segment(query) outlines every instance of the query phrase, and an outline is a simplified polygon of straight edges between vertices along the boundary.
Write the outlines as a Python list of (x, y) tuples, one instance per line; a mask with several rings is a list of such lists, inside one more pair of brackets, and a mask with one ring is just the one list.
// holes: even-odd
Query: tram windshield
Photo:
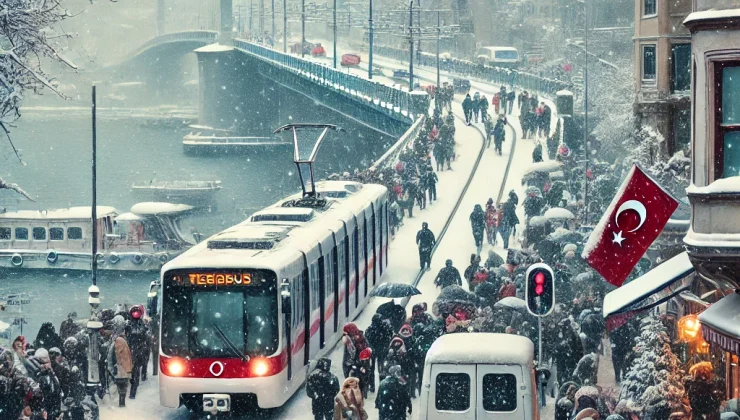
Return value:
[(269, 356), (278, 349), (278, 317), (276, 275), (270, 270), (204, 270), (175, 270), (167, 272), (164, 277), (162, 323), (162, 348), (164, 353), (171, 356), (190, 357), (236, 357), (234, 347), (241, 354), (252, 356)]

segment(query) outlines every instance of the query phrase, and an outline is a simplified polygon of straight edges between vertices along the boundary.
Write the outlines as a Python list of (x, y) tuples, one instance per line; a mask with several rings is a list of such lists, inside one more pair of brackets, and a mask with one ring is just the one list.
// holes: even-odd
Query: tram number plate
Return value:
[(217, 412), (226, 412), (230, 411), (230, 395), (226, 394), (203, 394), (203, 412), (209, 412), (214, 414)]

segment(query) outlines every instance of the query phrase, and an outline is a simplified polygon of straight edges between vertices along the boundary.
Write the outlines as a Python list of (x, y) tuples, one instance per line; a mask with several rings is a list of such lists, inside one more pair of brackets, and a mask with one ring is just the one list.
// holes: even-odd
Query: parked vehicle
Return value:
[(311, 55), (315, 57), (324, 57), (326, 56), (326, 52), (322, 44), (318, 43), (311, 50)]
[(539, 420), (534, 364), (534, 344), (526, 337), (509, 334), (479, 333), (444, 334), (434, 342), (426, 356), (421, 393), (419, 420), (453, 419), (458, 420)]
[(519, 64), (520, 60), (519, 54), (517, 49), (512, 47), (504, 47), (491, 46), (487, 47), (478, 48), (477, 55), (477, 59), (479, 63), (502, 67), (515, 67)]
[(453, 78), (453, 87), (455, 92), (460, 94), (464, 94), (469, 92), (471, 88), (471, 84), (469, 80), (465, 79), (455, 78)]
[(358, 54), (352, 53), (346, 53), (348, 54), (343, 54), (341, 58), (341, 66), (348, 67), (356, 67), (360, 64), (361, 60), (360, 56)]

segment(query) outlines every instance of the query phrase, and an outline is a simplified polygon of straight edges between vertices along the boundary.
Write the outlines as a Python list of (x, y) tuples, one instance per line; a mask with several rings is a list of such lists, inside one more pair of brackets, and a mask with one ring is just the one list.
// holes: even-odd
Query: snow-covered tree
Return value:
[(670, 339), (665, 328), (660, 319), (653, 316), (648, 316), (641, 321), (641, 333), (636, 339), (634, 350), (636, 356), (622, 384), (622, 399), (635, 401), (643, 407), (644, 413), (643, 420), (661, 420), (665, 418), (663, 414), (683, 410), (682, 400), (685, 391), (681, 379), (683, 375), (679, 359), (673, 354), (670, 345)]

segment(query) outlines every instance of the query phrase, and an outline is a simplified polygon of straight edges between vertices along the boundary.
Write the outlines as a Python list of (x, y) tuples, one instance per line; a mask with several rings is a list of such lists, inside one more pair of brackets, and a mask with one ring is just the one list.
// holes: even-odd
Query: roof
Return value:
[(705, 340), (715, 343), (724, 349), (737, 354), (740, 350), (740, 295), (736, 292), (728, 295), (712, 305), (697, 317), (702, 325), (702, 330)]
[(218, 44), (220, 43), (215, 43), (213, 44), (207, 45), (194, 50), (194, 52), (224, 52), (233, 51), (234, 49), (235, 48), (229, 46)]
[(251, 217), (259, 215), (267, 214), (274, 215), (310, 215), (315, 211), (311, 208), (289, 207), (270, 207), (253, 213)]
[(131, 212), (138, 215), (147, 215), (170, 214), (182, 213), (184, 212), (191, 211), (194, 207), (183, 204), (174, 204), (163, 202), (143, 202), (135, 204), (131, 209)]
[[(91, 219), (92, 215), (92, 206), (81, 206), (62, 209), (46, 210), (42, 211), (36, 210), (22, 210), (14, 212), (8, 212), (0, 214), (0, 220), (5, 219), (56, 220), (82, 220)], [(96, 206), (98, 218), (117, 214), (116, 208), (105, 206)]]
[(688, 278), (694, 271), (694, 267), (691, 263), (687, 253), (683, 252), (659, 265), (640, 277), (607, 294), (604, 299), (603, 306), (603, 317), (607, 317), (633, 310), (643, 310), (651, 308), (661, 303), (684, 290), (687, 290), (694, 277)]
[(446, 363), (457, 364), (476, 363), (499, 364), (514, 364), (532, 367), (534, 355), (534, 343), (526, 337), (510, 334), (482, 333), (458, 333), (443, 335), (434, 342), (427, 354), (425, 363)]

